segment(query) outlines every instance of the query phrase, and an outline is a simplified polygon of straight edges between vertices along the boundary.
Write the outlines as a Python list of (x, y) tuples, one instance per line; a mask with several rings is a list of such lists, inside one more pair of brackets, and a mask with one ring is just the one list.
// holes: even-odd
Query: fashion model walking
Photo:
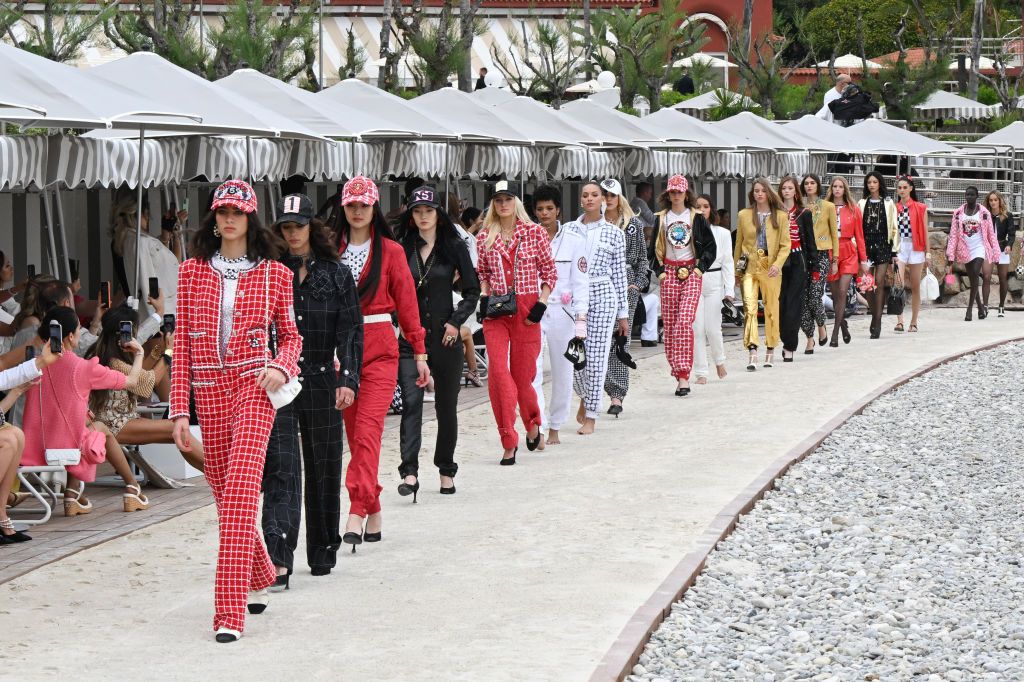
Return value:
[(543, 423), (547, 430), (546, 445), (560, 445), (560, 429), (568, 418), (573, 388), (573, 364), (565, 355), (572, 339), (585, 339), (586, 335), (589, 294), (589, 279), (587, 275), (586, 240), (582, 234), (559, 221), (561, 207), (560, 190), (552, 185), (543, 185), (534, 191), (534, 213), (547, 234), (557, 273), (557, 280), (541, 323), (542, 333), (542, 348), (546, 348), (551, 370), (551, 400), (545, 401), (543, 391), (543, 364), (545, 353), (538, 355), (536, 374), (533, 382)]
[(501, 465), (515, 465), (519, 436), (515, 428), (516, 406), (526, 431), (527, 448), (532, 451), (542, 446), (541, 418), (533, 383), (538, 355), (541, 347), (541, 321), (546, 311), (548, 298), (557, 281), (555, 264), (544, 228), (532, 222), (518, 195), (518, 189), (503, 180), (496, 183), (484, 225), (477, 235), (479, 260), (478, 268), (481, 290), (480, 308), (488, 359), (488, 392), (503, 450)]
[(826, 317), (823, 302), (824, 289), (828, 276), (838, 270), (839, 241), (836, 218), (835, 206), (822, 195), (820, 179), (815, 174), (808, 174), (803, 179), (802, 184), (804, 205), (811, 213), (817, 251), (817, 261), (808, 263), (809, 277), (801, 319), (801, 327), (807, 339), (806, 351), (813, 351), (815, 344), (815, 328), (817, 328), (817, 345), (824, 346), (827, 342)]
[(661, 293), (661, 309), (664, 325), (665, 351), (672, 375), (677, 381), (675, 396), (687, 396), (690, 392), (689, 380), (694, 358), (694, 324), (701, 299), (703, 275), (712, 267), (717, 255), (716, 241), (704, 214), (696, 210), (695, 201), (686, 178), (679, 173), (669, 178), (666, 191), (660, 199), (662, 210), (658, 212), (653, 236), (656, 265)]
[(395, 390), (398, 375), (399, 349), (391, 317), (396, 314), (401, 335), (412, 348), (416, 374), (415, 385), (422, 389), (430, 381), (430, 372), (414, 282), (403, 247), (393, 239), (393, 234), (379, 207), (379, 190), (371, 179), (358, 175), (345, 184), (334, 230), (340, 242), (341, 262), (348, 267), (356, 281), (363, 321), (363, 357), (358, 396), (343, 414), (351, 458), (346, 477), (350, 506), (342, 542), (352, 545), (352, 552), (363, 542), (379, 542), (382, 538), (382, 522), (378, 476), (384, 420)]
[[(1004, 317), (1004, 306), (1008, 291), (1008, 277), (1011, 254), (1016, 236), (1016, 227), (1013, 215), (1010, 211), (1005, 199), (1000, 192), (993, 190), (987, 194), (985, 203), (991, 214), (995, 228), (1000, 252), (997, 267), (999, 286), (999, 294), (998, 317)], [(988, 308), (992, 263), (984, 263), (983, 268), (983, 296), (985, 308)]]
[(817, 250), (811, 213), (803, 206), (798, 179), (788, 175), (779, 183), (779, 192), (783, 208), (787, 212), (790, 244), (790, 252), (783, 267), (779, 305), (780, 336), (783, 344), (783, 362), (793, 362), (797, 347), (808, 280), (808, 264), (817, 262)]
[[(641, 291), (649, 286), (650, 272), (642, 219), (634, 214), (630, 206), (622, 197), (622, 186), (616, 179), (607, 179), (601, 182), (602, 194), (605, 204), (605, 219), (623, 231), (625, 238), (625, 253), (627, 284), (627, 320), (630, 332), (626, 335), (623, 347), (628, 349), (631, 338), (633, 321)], [(609, 362), (604, 389), (612, 402), (607, 413), (616, 416), (623, 411), (622, 403), (629, 389), (629, 369), (617, 356), (616, 347), (609, 350)]]
[(585, 368), (575, 372), (574, 388), (581, 401), (576, 419), (580, 425), (577, 433), (581, 435), (593, 434), (601, 408), (602, 396), (607, 372), (613, 332), (623, 336), (629, 336), (627, 283), (624, 233), (604, 218), (604, 201), (601, 186), (595, 181), (589, 181), (581, 187), (581, 203), (583, 214), (568, 226), (584, 235), (587, 244), (586, 265), (589, 282), (589, 298), (585, 347), (587, 363)]
[(781, 271), (790, 252), (789, 216), (782, 208), (781, 201), (765, 178), (758, 178), (753, 183), (748, 195), (749, 207), (739, 211), (734, 256), (736, 276), (742, 287), (745, 313), (744, 344), (749, 353), (747, 371), (756, 371), (757, 351), (760, 340), (758, 325), (758, 299), (763, 298), (764, 309), (766, 354), (763, 367), (773, 367), (773, 352), (780, 340), (779, 313), (779, 297), (781, 285)]
[(862, 217), (862, 223), (867, 257), (876, 287), (874, 291), (866, 292), (871, 312), (870, 338), (875, 339), (880, 337), (883, 308), (885, 301), (885, 278), (894, 255), (899, 249), (899, 234), (896, 228), (897, 223), (895, 202), (888, 196), (883, 176), (876, 171), (871, 171), (865, 176), (863, 192), (863, 197), (858, 204)]
[(860, 211), (854, 202), (846, 179), (840, 176), (832, 179), (830, 199), (835, 206), (840, 245), (837, 271), (828, 277), (835, 316), (830, 347), (838, 347), (838, 338), (841, 331), (844, 343), (850, 343), (851, 337), (845, 315), (847, 296), (853, 278), (867, 271), (868, 265)]
[(987, 309), (982, 302), (979, 281), (984, 263), (998, 263), (1000, 250), (991, 214), (988, 209), (978, 203), (978, 189), (969, 185), (965, 190), (965, 202), (953, 212), (946, 253), (951, 274), (954, 262), (965, 265), (970, 283), (970, 291), (965, 320), (971, 322), (973, 305), (977, 304), (979, 320), (987, 318)]
[[(458, 435), (457, 407), (463, 369), (463, 347), (459, 330), (476, 310), (480, 294), (480, 286), (469, 249), (458, 233), (448, 213), (442, 208), (435, 188), (425, 184), (411, 193), (407, 210), (400, 219), (400, 238), (415, 285), (420, 318), (426, 333), (425, 343), (435, 390), (435, 409), (437, 429), (433, 460), (440, 476), (440, 494), (455, 494), (454, 478), (459, 468), (454, 458)], [(422, 439), (423, 389), (416, 385), (418, 375), (412, 346), (400, 338), (399, 381), (402, 387), (403, 405), (400, 433), (401, 462), (399, 472), (403, 479), (398, 492), (404, 496), (412, 495), (415, 503), (419, 489), (419, 455)], [(461, 298), (457, 306), (452, 303), (457, 280), (461, 289)]]
[(358, 394), (363, 350), (363, 326), (356, 286), (349, 268), (339, 262), (337, 247), (328, 228), (314, 216), (314, 206), (306, 195), (294, 194), (281, 198), (273, 230), (288, 246), (281, 260), (291, 273), (296, 324), (304, 346), (298, 362), (302, 389), (294, 401), (278, 410), (270, 436), (263, 476), (264, 501), (262, 519), (263, 535), (277, 574), (275, 589), (287, 589), (294, 566), (294, 554), (300, 533), (301, 510), (304, 502), (306, 557), (312, 576), (325, 576), (333, 569), (341, 543), (340, 526), (341, 503), (340, 496), (343, 447), (343, 412), (353, 404)]
[[(898, 255), (899, 281), (911, 291), (912, 313), (908, 331), (913, 333), (918, 331), (918, 318), (921, 302), (921, 282), (926, 259), (928, 214), (926, 205), (918, 201), (913, 177), (902, 175), (897, 179), (897, 227), (900, 245)], [(894, 331), (904, 332), (903, 316), (899, 314)]]
[(694, 325), (694, 372), (697, 384), (706, 384), (709, 370), (707, 346), (710, 351), (719, 379), (724, 379), (726, 374), (724, 341), (722, 331), (722, 304), (734, 300), (735, 281), (731, 233), (725, 228), (717, 225), (718, 217), (710, 195), (702, 194), (695, 201), (697, 211), (705, 216), (715, 240), (715, 258), (708, 270), (702, 275), (701, 294)]
[[(277, 581), (274, 567), (260, 538), (256, 520), (268, 439), (276, 414), (268, 396), (297, 375), (302, 343), (293, 318), (292, 272), (276, 260), (280, 252), (279, 241), (258, 221), (256, 195), (246, 182), (230, 179), (215, 190), (210, 213), (192, 240), (192, 257), (180, 264), (176, 337), (169, 418), (174, 420), (174, 441), (180, 450), (190, 451), (189, 404), (192, 393), (204, 439), (205, 473), (217, 504), (220, 538), (216, 573), (214, 626), (218, 642), (236, 642), (244, 630), (247, 593), (250, 613), (261, 613), (267, 605), (266, 589)], [(270, 346), (271, 328), (276, 329), (277, 355), (272, 357)]]

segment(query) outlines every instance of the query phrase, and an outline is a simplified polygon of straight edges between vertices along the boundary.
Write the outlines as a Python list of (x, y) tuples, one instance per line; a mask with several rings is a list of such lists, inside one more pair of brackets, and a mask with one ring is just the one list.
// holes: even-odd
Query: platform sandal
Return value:
[(141, 494), (141, 489), (139, 485), (135, 484), (126, 485), (126, 491), (123, 496), (123, 508), (125, 512), (141, 511), (149, 509), (149, 502), (147, 497)]
[(84, 483), (80, 481), (78, 489), (65, 488), (63, 501), (65, 517), (71, 517), (83, 514), (89, 514), (93, 509), (93, 503), (83, 496), (84, 488)]

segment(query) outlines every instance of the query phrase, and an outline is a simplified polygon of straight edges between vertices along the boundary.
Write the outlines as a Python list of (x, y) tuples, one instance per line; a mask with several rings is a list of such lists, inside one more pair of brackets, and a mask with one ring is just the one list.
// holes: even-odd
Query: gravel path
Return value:
[(652, 637), (630, 680), (1024, 680), (1024, 518), (1021, 513), (1024, 485), (1022, 418), (1024, 344), (1010, 344), (947, 364), (881, 398), (834, 433), (810, 457), (790, 470), (710, 557), (705, 572)]

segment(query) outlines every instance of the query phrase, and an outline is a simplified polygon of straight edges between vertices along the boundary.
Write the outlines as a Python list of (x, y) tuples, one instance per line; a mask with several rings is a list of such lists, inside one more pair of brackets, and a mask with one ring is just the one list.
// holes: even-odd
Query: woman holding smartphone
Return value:
[[(175, 444), (186, 453), (193, 448), (189, 427), (189, 398), (193, 394), (205, 445), (205, 473), (217, 505), (220, 536), (215, 585), (214, 639), (222, 644), (237, 641), (243, 634), (247, 606), (250, 613), (262, 613), (268, 604), (267, 588), (276, 582), (275, 569), (259, 536), (257, 516), (267, 444), (276, 412), (267, 394), (277, 391), (299, 373), (298, 360), (303, 343), (293, 320), (292, 272), (276, 260), (281, 250), (280, 241), (259, 222), (256, 196), (251, 186), (242, 180), (229, 180), (216, 188), (209, 215), (193, 239), (190, 258), (180, 266), (176, 348), (173, 362), (170, 416), (174, 423)], [(273, 356), (270, 344), (272, 330), (276, 331), (277, 353)]]

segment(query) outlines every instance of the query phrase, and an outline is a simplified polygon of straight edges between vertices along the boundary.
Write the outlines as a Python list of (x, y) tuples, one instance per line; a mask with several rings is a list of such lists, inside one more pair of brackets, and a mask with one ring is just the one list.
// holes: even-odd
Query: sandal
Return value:
[(901, 333), (905, 331), (903, 323), (898, 323), (894, 328), (894, 332)]
[(915, 324), (911, 324), (908, 330), (910, 333), (914, 333), (918, 332), (918, 326)]
[(147, 497), (141, 494), (141, 487), (137, 484), (130, 484), (125, 487), (126, 491), (123, 496), (123, 508), (125, 512), (129, 512), (146, 510), (149, 506), (149, 502)]
[(483, 387), (483, 384), (481, 380), (477, 371), (466, 371), (465, 378), (467, 385), (471, 384), (476, 387)]
[(63, 503), (65, 517), (71, 517), (83, 514), (90, 514), (93, 508), (91, 501), (84, 497), (84, 482), (80, 482), (78, 489), (65, 488)]
[(32, 497), (31, 493), (23, 492), (11, 492), (6, 504), (8, 508), (14, 508)]

